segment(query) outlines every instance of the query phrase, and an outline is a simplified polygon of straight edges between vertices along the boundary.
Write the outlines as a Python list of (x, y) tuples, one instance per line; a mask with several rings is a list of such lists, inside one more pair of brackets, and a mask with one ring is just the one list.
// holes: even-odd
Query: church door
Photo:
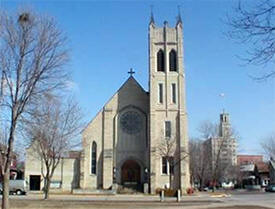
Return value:
[(141, 170), (140, 166), (136, 161), (132, 160), (128, 160), (122, 165), (121, 170), (121, 181), (123, 186), (138, 190), (140, 188), (141, 178)]

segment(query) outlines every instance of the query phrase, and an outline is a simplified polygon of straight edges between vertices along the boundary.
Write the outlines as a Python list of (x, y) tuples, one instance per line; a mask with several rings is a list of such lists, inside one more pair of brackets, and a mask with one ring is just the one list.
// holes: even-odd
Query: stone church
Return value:
[[(129, 77), (126, 81), (97, 114), (86, 127), (82, 133), (82, 144), (83, 148), (79, 158), (79, 165), (75, 170), (79, 178), (75, 178), (76, 174), (71, 174), (70, 181), (77, 179), (76, 185), (83, 190), (106, 189), (113, 189), (120, 185), (142, 190), (146, 184), (150, 193), (155, 193), (156, 189), (161, 188), (170, 187), (184, 191), (189, 187), (189, 159), (185, 156), (188, 150), (187, 115), (186, 110), (185, 87), (185, 75), (183, 63), (183, 28), (180, 16), (178, 18), (176, 25), (171, 28), (166, 20), (161, 28), (156, 25), (152, 15), (149, 25), (149, 70), (148, 74), (149, 78), (149, 92), (145, 91), (134, 77), (132, 69)], [(168, 156), (163, 156), (158, 152), (160, 144), (166, 140), (174, 141), (175, 145), (174, 153)], [(172, 162), (178, 162), (171, 165), (172, 161), (167, 159), (169, 157), (174, 158)], [(72, 160), (71, 164), (76, 164)], [(28, 176), (32, 173), (28, 172)]]

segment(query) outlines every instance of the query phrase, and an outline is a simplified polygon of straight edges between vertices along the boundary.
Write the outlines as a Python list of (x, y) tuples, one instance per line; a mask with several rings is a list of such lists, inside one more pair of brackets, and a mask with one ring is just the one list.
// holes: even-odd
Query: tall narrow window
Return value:
[(172, 49), (169, 54), (169, 67), (170, 71), (177, 71), (177, 54), (175, 50), (173, 49)]
[(163, 104), (161, 103), (163, 103), (163, 85), (161, 82), (159, 85), (159, 103)]
[(160, 49), (157, 54), (157, 71), (164, 72), (164, 53), (162, 49)]
[(94, 141), (92, 145), (91, 160), (91, 172), (92, 174), (96, 174), (96, 164), (97, 150), (97, 146), (95, 142)]
[(174, 82), (171, 87), (172, 89), (172, 103), (174, 103), (175, 105), (176, 101), (176, 85)]
[(166, 157), (162, 157), (162, 174), (168, 174), (168, 167), (167, 158)]
[(166, 138), (170, 138), (171, 136), (171, 121), (165, 121), (165, 136)]

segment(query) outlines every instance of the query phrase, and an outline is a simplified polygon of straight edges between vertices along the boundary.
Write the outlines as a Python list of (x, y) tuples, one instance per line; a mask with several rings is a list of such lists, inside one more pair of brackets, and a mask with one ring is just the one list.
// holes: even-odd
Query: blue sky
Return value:
[[(187, 103), (187, 109), (189, 117), (189, 135), (193, 137), (199, 135), (197, 128), (202, 121), (207, 120), (218, 122), (219, 114), (223, 108), (230, 113), (231, 121), (241, 137), (239, 144), (240, 153), (256, 154), (261, 153), (260, 142), (263, 138), (275, 131), (275, 79), (271, 79), (265, 82), (258, 83), (251, 79), (249, 75), (264, 67), (258, 66), (247, 66), (235, 56), (245, 53), (245, 48), (241, 45), (237, 44), (227, 38), (224, 34), (229, 28), (222, 21), (226, 14), (231, 12), (233, 6), (237, 4), (236, 0), (156, 1), (57, 1), (10, 1), (0, 0), (2, 8), (13, 11), (21, 5), (27, 5), (40, 12), (54, 16), (69, 38), (69, 46), (71, 50), (71, 61), (68, 67), (73, 71), (73, 87), (75, 95), (84, 111), (87, 121), (91, 119), (123, 83), (128, 77), (127, 71), (132, 67), (136, 72), (135, 77), (147, 91), (148, 89), (148, 26), (150, 15), (150, 5), (154, 5), (154, 14), (156, 23), (161, 26), (164, 20), (168, 21), (170, 26), (174, 26), (177, 14), (177, 6), (181, 5), (182, 18), (184, 22), (184, 41)], [(219, 93), (225, 93), (225, 98), (219, 97)]]

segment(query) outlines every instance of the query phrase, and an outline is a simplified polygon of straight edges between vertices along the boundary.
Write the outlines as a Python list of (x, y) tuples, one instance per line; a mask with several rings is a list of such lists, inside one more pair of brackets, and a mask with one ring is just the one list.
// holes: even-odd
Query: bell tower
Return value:
[(231, 127), (229, 119), (229, 114), (224, 112), (220, 114), (220, 118), (219, 131), (219, 136), (222, 137), (231, 137), (229, 136), (233, 133), (231, 133)]
[[(185, 93), (185, 75), (183, 63), (184, 54), (183, 53), (183, 25), (180, 15), (178, 15), (176, 26), (171, 28), (166, 20), (162, 27), (157, 27), (154, 21), (153, 15), (151, 15), (151, 20), (149, 24), (149, 80), (150, 102), (150, 127), (149, 131), (150, 137), (150, 185), (151, 193), (154, 193), (156, 188), (161, 188), (169, 186), (174, 189), (181, 189), (184, 193), (190, 184), (189, 177), (189, 159), (187, 155), (188, 151), (187, 119)], [(174, 143), (175, 149), (173, 156), (173, 164), (165, 161), (162, 156), (158, 153), (159, 148), (164, 140), (169, 140), (169, 142)], [(170, 172), (172, 176), (172, 183), (169, 179)]]

